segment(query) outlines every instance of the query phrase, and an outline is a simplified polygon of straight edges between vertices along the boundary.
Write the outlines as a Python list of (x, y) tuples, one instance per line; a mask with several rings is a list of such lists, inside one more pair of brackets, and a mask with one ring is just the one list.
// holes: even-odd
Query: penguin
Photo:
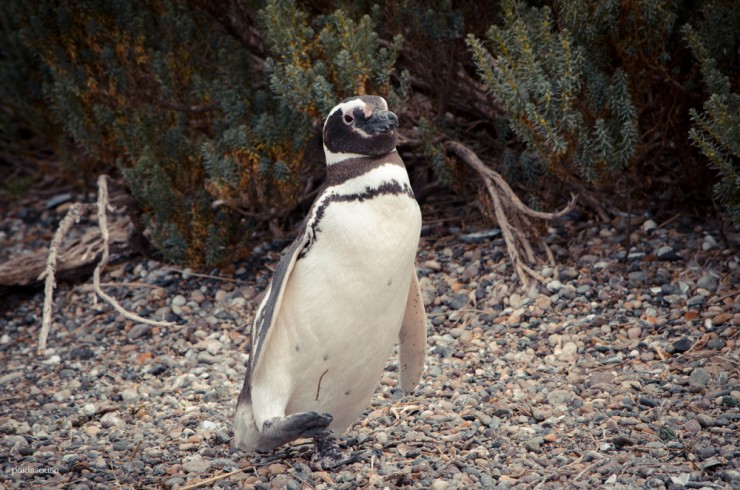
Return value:
[(237, 402), (234, 423), (235, 446), (248, 451), (268, 451), (300, 438), (313, 438), (317, 463), (327, 470), (357, 460), (357, 455), (343, 456), (336, 439), (356, 422), (368, 406), (397, 339), (399, 343), (399, 377), (402, 390), (412, 393), (423, 371), (426, 342), (426, 316), (415, 268), (415, 258), (421, 232), (421, 214), (410, 185), (407, 171), (396, 149), (398, 120), (382, 97), (365, 95), (347, 98), (331, 110), (323, 125), (323, 142), (327, 172), (326, 179), (300, 228), (299, 234), (281, 258), (256, 313), (251, 333), (251, 349), (245, 380)]

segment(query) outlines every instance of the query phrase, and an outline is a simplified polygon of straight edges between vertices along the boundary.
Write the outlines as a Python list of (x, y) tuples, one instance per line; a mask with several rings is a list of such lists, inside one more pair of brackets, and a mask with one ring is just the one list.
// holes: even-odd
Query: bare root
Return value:
[[(553, 213), (540, 212), (531, 209), (520, 200), (500, 174), (484, 164), (473, 151), (458, 141), (450, 141), (446, 143), (446, 148), (477, 172), (481, 178), (493, 203), (495, 217), (501, 229), (506, 245), (508, 254), (524, 288), (529, 288), (530, 277), (542, 283), (546, 280), (530, 266), (537, 260), (533, 248), (527, 236), (532, 229), (530, 218), (549, 220), (565, 215), (574, 209), (577, 198), (573, 193), (568, 204), (562, 209)], [(546, 243), (541, 239), (540, 244), (545, 251), (548, 262), (554, 265), (554, 257)]]
[[(74, 224), (78, 222), (83, 214), (91, 213), (95, 208), (97, 211), (98, 225), (102, 242), (99, 246), (102, 250), (102, 256), (93, 273), (94, 290), (98, 296), (107, 302), (118, 312), (126, 318), (138, 322), (158, 326), (170, 326), (171, 322), (165, 322), (150, 320), (124, 309), (116, 300), (101, 289), (100, 276), (102, 271), (108, 263), (110, 252), (110, 235), (107, 216), (107, 210), (113, 210), (108, 200), (107, 175), (101, 175), (98, 180), (98, 198), (97, 205), (73, 204), (60, 224), (51, 242), (45, 268), (38, 279), (45, 279), (45, 292), (42, 321), (38, 344), (37, 353), (41, 356), (45, 355), (48, 334), (52, 321), (53, 299), (53, 292), (56, 286), (56, 268), (61, 246), (65, 236)], [(85, 249), (80, 252), (86, 256), (93, 247), (92, 243)]]

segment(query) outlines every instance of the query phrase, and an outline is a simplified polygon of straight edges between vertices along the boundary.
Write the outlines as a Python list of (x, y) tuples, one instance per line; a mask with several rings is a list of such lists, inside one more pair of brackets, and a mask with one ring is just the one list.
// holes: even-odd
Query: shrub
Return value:
[(718, 173), (718, 181), (714, 186), (714, 196), (727, 208), (728, 216), (736, 226), (740, 226), (740, 95), (733, 90), (730, 78), (722, 73), (720, 66), (727, 66), (737, 74), (738, 69), (736, 56), (740, 37), (740, 13), (737, 9), (737, 1), (733, 7), (732, 2), (712, 2), (704, 7), (704, 22), (695, 29), (690, 25), (686, 25), (683, 30), (686, 39), (701, 66), (702, 77), (710, 95), (703, 105), (703, 113), (693, 108), (689, 111), (693, 124), (689, 133), (691, 140), (708, 160), (710, 167)]
[[(312, 20), (292, 1), (268, 0), (254, 20), (249, 12), (255, 6), (236, 1), (215, 7), (199, 2), (168, 0), (129, 3), (116, 0), (93, 2), (18, 2), (18, 21), (25, 44), (42, 60), (43, 89), (56, 121), (75, 144), (101, 163), (118, 168), (141, 208), (151, 240), (166, 259), (195, 266), (217, 265), (245, 252), (253, 227), (294, 207), (299, 199), (306, 144), (317, 132), (316, 123), (336, 101), (354, 93), (388, 93), (388, 77), (402, 39), (398, 37), (383, 48), (368, 15), (355, 22), (342, 10)], [(253, 40), (244, 33), (257, 33)]]

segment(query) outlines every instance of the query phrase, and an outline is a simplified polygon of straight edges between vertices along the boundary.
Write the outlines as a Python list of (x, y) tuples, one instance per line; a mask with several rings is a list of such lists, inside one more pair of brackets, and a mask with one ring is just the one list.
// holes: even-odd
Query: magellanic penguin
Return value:
[(400, 386), (408, 393), (414, 390), (423, 369), (426, 341), (426, 319), (415, 268), (415, 257), (420, 237), (421, 215), (403, 163), (396, 150), (398, 119), (381, 96), (358, 96), (347, 99), (332, 109), (324, 123), (323, 138), (327, 169), (326, 181), (308, 214), (297, 237), (277, 265), (270, 284), (258, 308), (251, 333), (252, 349), (244, 384), (238, 399), (234, 423), (235, 443), (244, 450), (265, 451), (304, 437), (313, 437), (320, 465), (334, 468), (349, 461), (340, 452), (335, 438), (354, 424), (368, 406), (395, 343), (398, 338)]

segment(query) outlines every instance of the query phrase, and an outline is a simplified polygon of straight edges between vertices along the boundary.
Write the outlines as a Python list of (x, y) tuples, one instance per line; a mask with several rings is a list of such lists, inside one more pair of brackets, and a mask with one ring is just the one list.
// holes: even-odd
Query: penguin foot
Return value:
[(328, 413), (308, 412), (301, 412), (282, 417), (274, 417), (264, 422), (261, 433), (264, 438), (268, 439), (273, 443), (275, 447), (285, 444), (302, 437), (309, 438), (319, 436), (327, 432), (327, 427), (334, 418)]
[(360, 461), (364, 458), (365, 451), (354, 451), (348, 454), (344, 453), (340, 450), (336, 438), (328, 430), (324, 436), (316, 436), (314, 440), (315, 456), (315, 462), (319, 470), (331, 470), (349, 464)]

